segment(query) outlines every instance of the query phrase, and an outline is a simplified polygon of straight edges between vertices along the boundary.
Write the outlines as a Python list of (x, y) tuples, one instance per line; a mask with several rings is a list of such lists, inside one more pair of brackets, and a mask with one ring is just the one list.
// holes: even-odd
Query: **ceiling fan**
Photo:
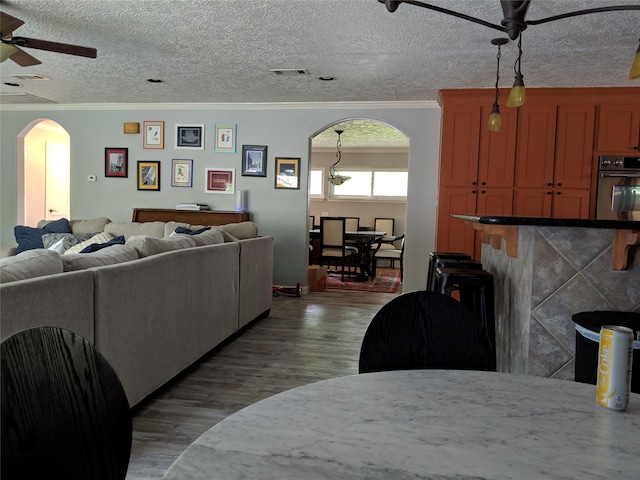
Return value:
[(640, 5), (635, 5), (609, 6), (586, 9), (557, 15), (537, 20), (524, 20), (531, 1), (532, 0), (500, 0), (504, 17), (500, 25), (495, 24), (458, 12), (419, 1), (409, 0), (377, 0), (381, 3), (384, 3), (389, 12), (395, 12), (401, 3), (406, 3), (464, 19), (479, 24), (507, 33), (510, 39), (514, 40), (518, 38), (521, 32), (525, 30), (529, 25), (535, 25), (547, 23), (553, 21), (576, 16), (604, 12), (626, 10), (640, 10)]
[(91, 58), (96, 58), (97, 54), (97, 50), (93, 48), (61, 43), (24, 37), (13, 36), (13, 31), (24, 24), (23, 21), (3, 12), (0, 12), (0, 39), (2, 43), (0, 45), (0, 63), (9, 58), (22, 67), (42, 64), (39, 60), (27, 53), (21, 48), (30, 48)]

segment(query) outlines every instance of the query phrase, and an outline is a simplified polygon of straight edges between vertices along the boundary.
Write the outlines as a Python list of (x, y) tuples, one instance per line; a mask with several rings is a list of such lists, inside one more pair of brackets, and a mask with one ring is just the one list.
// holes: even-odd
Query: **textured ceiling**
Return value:
[[(89, 59), (25, 48), (43, 64), (24, 68), (9, 60), (0, 66), (0, 93), (21, 93), (63, 104), (88, 103), (225, 103), (435, 101), (440, 88), (491, 88), (495, 82), (495, 48), (489, 41), (504, 34), (481, 25), (402, 3), (394, 14), (375, 0), (0, 0), (0, 9), (26, 22), (13, 34), (98, 48), (98, 59)], [(638, 86), (638, 82), (626, 78), (640, 37), (640, 10), (595, 14), (528, 27), (523, 36), (522, 70), (527, 87), (618, 86)], [(579, 9), (607, 5), (640, 4), (639, 0), (533, 0), (526, 19), (531, 20)], [(503, 14), (498, 0), (435, 0), (431, 3), (499, 24)], [(512, 41), (503, 48), (500, 86), (509, 87), (513, 81), (513, 66), (518, 48)], [(297, 75), (275, 75), (271, 69), (305, 69), (308, 73)], [(38, 74), (50, 80), (15, 79), (20, 74)], [(335, 81), (319, 81), (319, 76), (335, 76)], [(163, 79), (163, 83), (149, 84), (148, 78)], [(5, 86), (5, 81), (19, 83), (18, 87)]]

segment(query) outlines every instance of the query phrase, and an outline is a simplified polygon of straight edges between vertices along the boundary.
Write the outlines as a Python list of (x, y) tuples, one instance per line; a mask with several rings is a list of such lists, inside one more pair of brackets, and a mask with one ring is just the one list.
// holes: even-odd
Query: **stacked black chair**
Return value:
[(435, 291), (433, 287), (436, 284), (434, 283), (435, 277), (435, 270), (436, 270), (438, 261), (443, 260), (473, 260), (469, 255), (463, 253), (451, 252), (430, 252), (427, 281), (426, 286), (426, 291)]

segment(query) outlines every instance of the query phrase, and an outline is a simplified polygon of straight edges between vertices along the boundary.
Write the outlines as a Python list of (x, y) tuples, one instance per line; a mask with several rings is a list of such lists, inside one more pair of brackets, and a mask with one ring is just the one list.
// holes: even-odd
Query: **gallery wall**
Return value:
[[(246, 206), (262, 235), (274, 235), (274, 285), (293, 285), (306, 280), (307, 256), (307, 224), (309, 205), (307, 192), (311, 137), (334, 124), (350, 118), (368, 118), (384, 122), (397, 128), (410, 138), (408, 199), (407, 203), (405, 291), (424, 288), (429, 252), (434, 246), (440, 123), (440, 109), (434, 102), (406, 103), (391, 102), (371, 104), (287, 104), (223, 105), (175, 104), (138, 105), (6, 105), (0, 113), (1, 130), (0, 145), (0, 246), (14, 246), (13, 227), (16, 223), (17, 138), (25, 133), (25, 128), (39, 119), (50, 119), (58, 123), (69, 133), (71, 140), (71, 218), (109, 217), (114, 221), (130, 221), (133, 207), (174, 208), (178, 202), (191, 201), (205, 203), (215, 210), (235, 210), (235, 195), (204, 193), (204, 173), (206, 168), (236, 168), (236, 188), (246, 192)], [(123, 133), (123, 123), (159, 120), (165, 122), (165, 149), (149, 150), (143, 148), (141, 134), (129, 135)], [(301, 159), (300, 190), (275, 189), (275, 157), (295, 157)], [(267, 177), (241, 176), (241, 150), (243, 144), (267, 146)], [(175, 125), (200, 124), (205, 125), (204, 150), (175, 150)], [(130, 167), (128, 178), (106, 178), (104, 174), (105, 147), (128, 148)], [(160, 191), (138, 191), (135, 170), (136, 161), (160, 161)], [(173, 158), (193, 158), (194, 169), (193, 188), (170, 187), (170, 165)], [(236, 153), (215, 153), (213, 147), (213, 134), (216, 124), (236, 124)], [(87, 181), (89, 175), (97, 175), (97, 182)]]

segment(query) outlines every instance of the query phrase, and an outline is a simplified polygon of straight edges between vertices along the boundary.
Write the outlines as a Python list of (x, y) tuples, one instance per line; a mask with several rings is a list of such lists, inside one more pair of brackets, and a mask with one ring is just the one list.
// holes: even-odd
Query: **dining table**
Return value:
[[(372, 265), (373, 259), (371, 254), (372, 246), (378, 239), (387, 235), (387, 231), (363, 230), (351, 231), (347, 230), (345, 233), (345, 239), (354, 242), (358, 251), (360, 262), (360, 274), (358, 279), (363, 281), (367, 280), (374, 270)], [(320, 246), (320, 228), (314, 228), (309, 230), (310, 240), (315, 241), (315, 245)]]
[(571, 381), (510, 373), (448, 370), (403, 370), (345, 376), (309, 384), (274, 395), (236, 412), (208, 430), (179, 456), (164, 476), (164, 480), (307, 479), (426, 479), (430, 480), (529, 479), (634, 479), (640, 479), (640, 394), (631, 393), (628, 409), (622, 413), (597, 406), (595, 386)]

